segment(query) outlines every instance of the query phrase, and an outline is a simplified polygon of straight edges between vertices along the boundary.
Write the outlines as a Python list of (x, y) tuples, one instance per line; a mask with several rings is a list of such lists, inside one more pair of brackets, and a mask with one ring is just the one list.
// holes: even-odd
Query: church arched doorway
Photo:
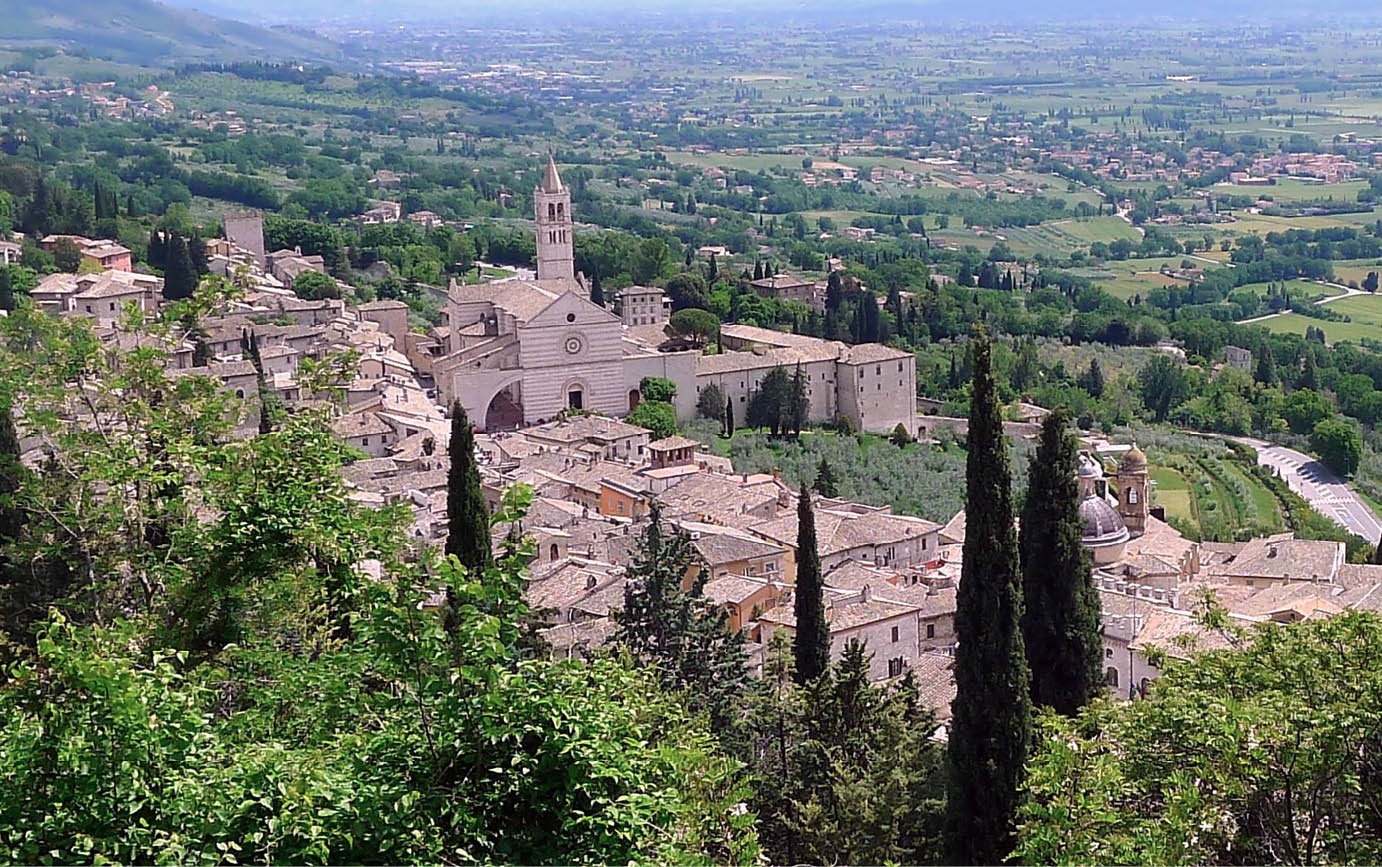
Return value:
[(491, 400), (485, 415), (485, 431), (513, 430), (522, 426), (524, 419), (524, 412), (521, 395), (521, 385), (516, 382), (500, 390)]

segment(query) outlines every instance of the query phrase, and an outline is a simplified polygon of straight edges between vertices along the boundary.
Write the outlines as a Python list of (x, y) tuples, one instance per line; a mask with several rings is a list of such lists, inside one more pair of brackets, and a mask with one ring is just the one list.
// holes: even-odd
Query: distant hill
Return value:
[(167, 65), (183, 61), (260, 59), (329, 61), (339, 55), (336, 46), (323, 39), (284, 29), (259, 27), (149, 0), (0, 0), (0, 46), (56, 45), (85, 51), (93, 56), (142, 65)]

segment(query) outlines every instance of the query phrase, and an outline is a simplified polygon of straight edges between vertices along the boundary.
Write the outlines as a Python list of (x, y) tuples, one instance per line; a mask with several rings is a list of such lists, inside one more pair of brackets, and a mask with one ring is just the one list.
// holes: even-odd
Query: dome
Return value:
[(1087, 547), (1097, 547), (1125, 543), (1129, 537), (1129, 532), (1121, 516), (1107, 501), (1098, 496), (1092, 495), (1084, 498), (1079, 505), (1079, 512), (1082, 528), (1082, 543)]
[(1101, 479), (1104, 475), (1103, 467), (1097, 460), (1087, 453), (1081, 452), (1078, 456), (1078, 464), (1077, 477), (1084, 479)]
[(1146, 455), (1134, 444), (1132, 447), (1124, 456), (1121, 463), (1121, 469), (1125, 471), (1145, 471), (1148, 465)]

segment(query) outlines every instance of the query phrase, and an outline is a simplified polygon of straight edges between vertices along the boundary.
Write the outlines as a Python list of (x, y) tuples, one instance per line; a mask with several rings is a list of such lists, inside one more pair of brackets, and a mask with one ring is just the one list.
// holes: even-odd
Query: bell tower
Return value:
[(1134, 444), (1123, 457), (1117, 475), (1118, 510), (1131, 534), (1136, 537), (1145, 532), (1150, 505), (1148, 501), (1148, 467), (1146, 455)]
[(575, 281), (573, 242), (573, 230), (570, 192), (561, 182), (553, 157), (550, 152), (540, 185), (534, 191), (536, 227), (537, 278), (541, 280), (558, 280)]

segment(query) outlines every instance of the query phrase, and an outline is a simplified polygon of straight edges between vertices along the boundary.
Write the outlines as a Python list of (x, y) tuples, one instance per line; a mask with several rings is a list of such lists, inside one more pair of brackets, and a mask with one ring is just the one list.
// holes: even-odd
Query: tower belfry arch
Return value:
[(575, 280), (573, 227), (570, 192), (561, 181), (553, 155), (549, 152), (541, 180), (534, 193), (536, 227), (537, 277), (541, 280)]

